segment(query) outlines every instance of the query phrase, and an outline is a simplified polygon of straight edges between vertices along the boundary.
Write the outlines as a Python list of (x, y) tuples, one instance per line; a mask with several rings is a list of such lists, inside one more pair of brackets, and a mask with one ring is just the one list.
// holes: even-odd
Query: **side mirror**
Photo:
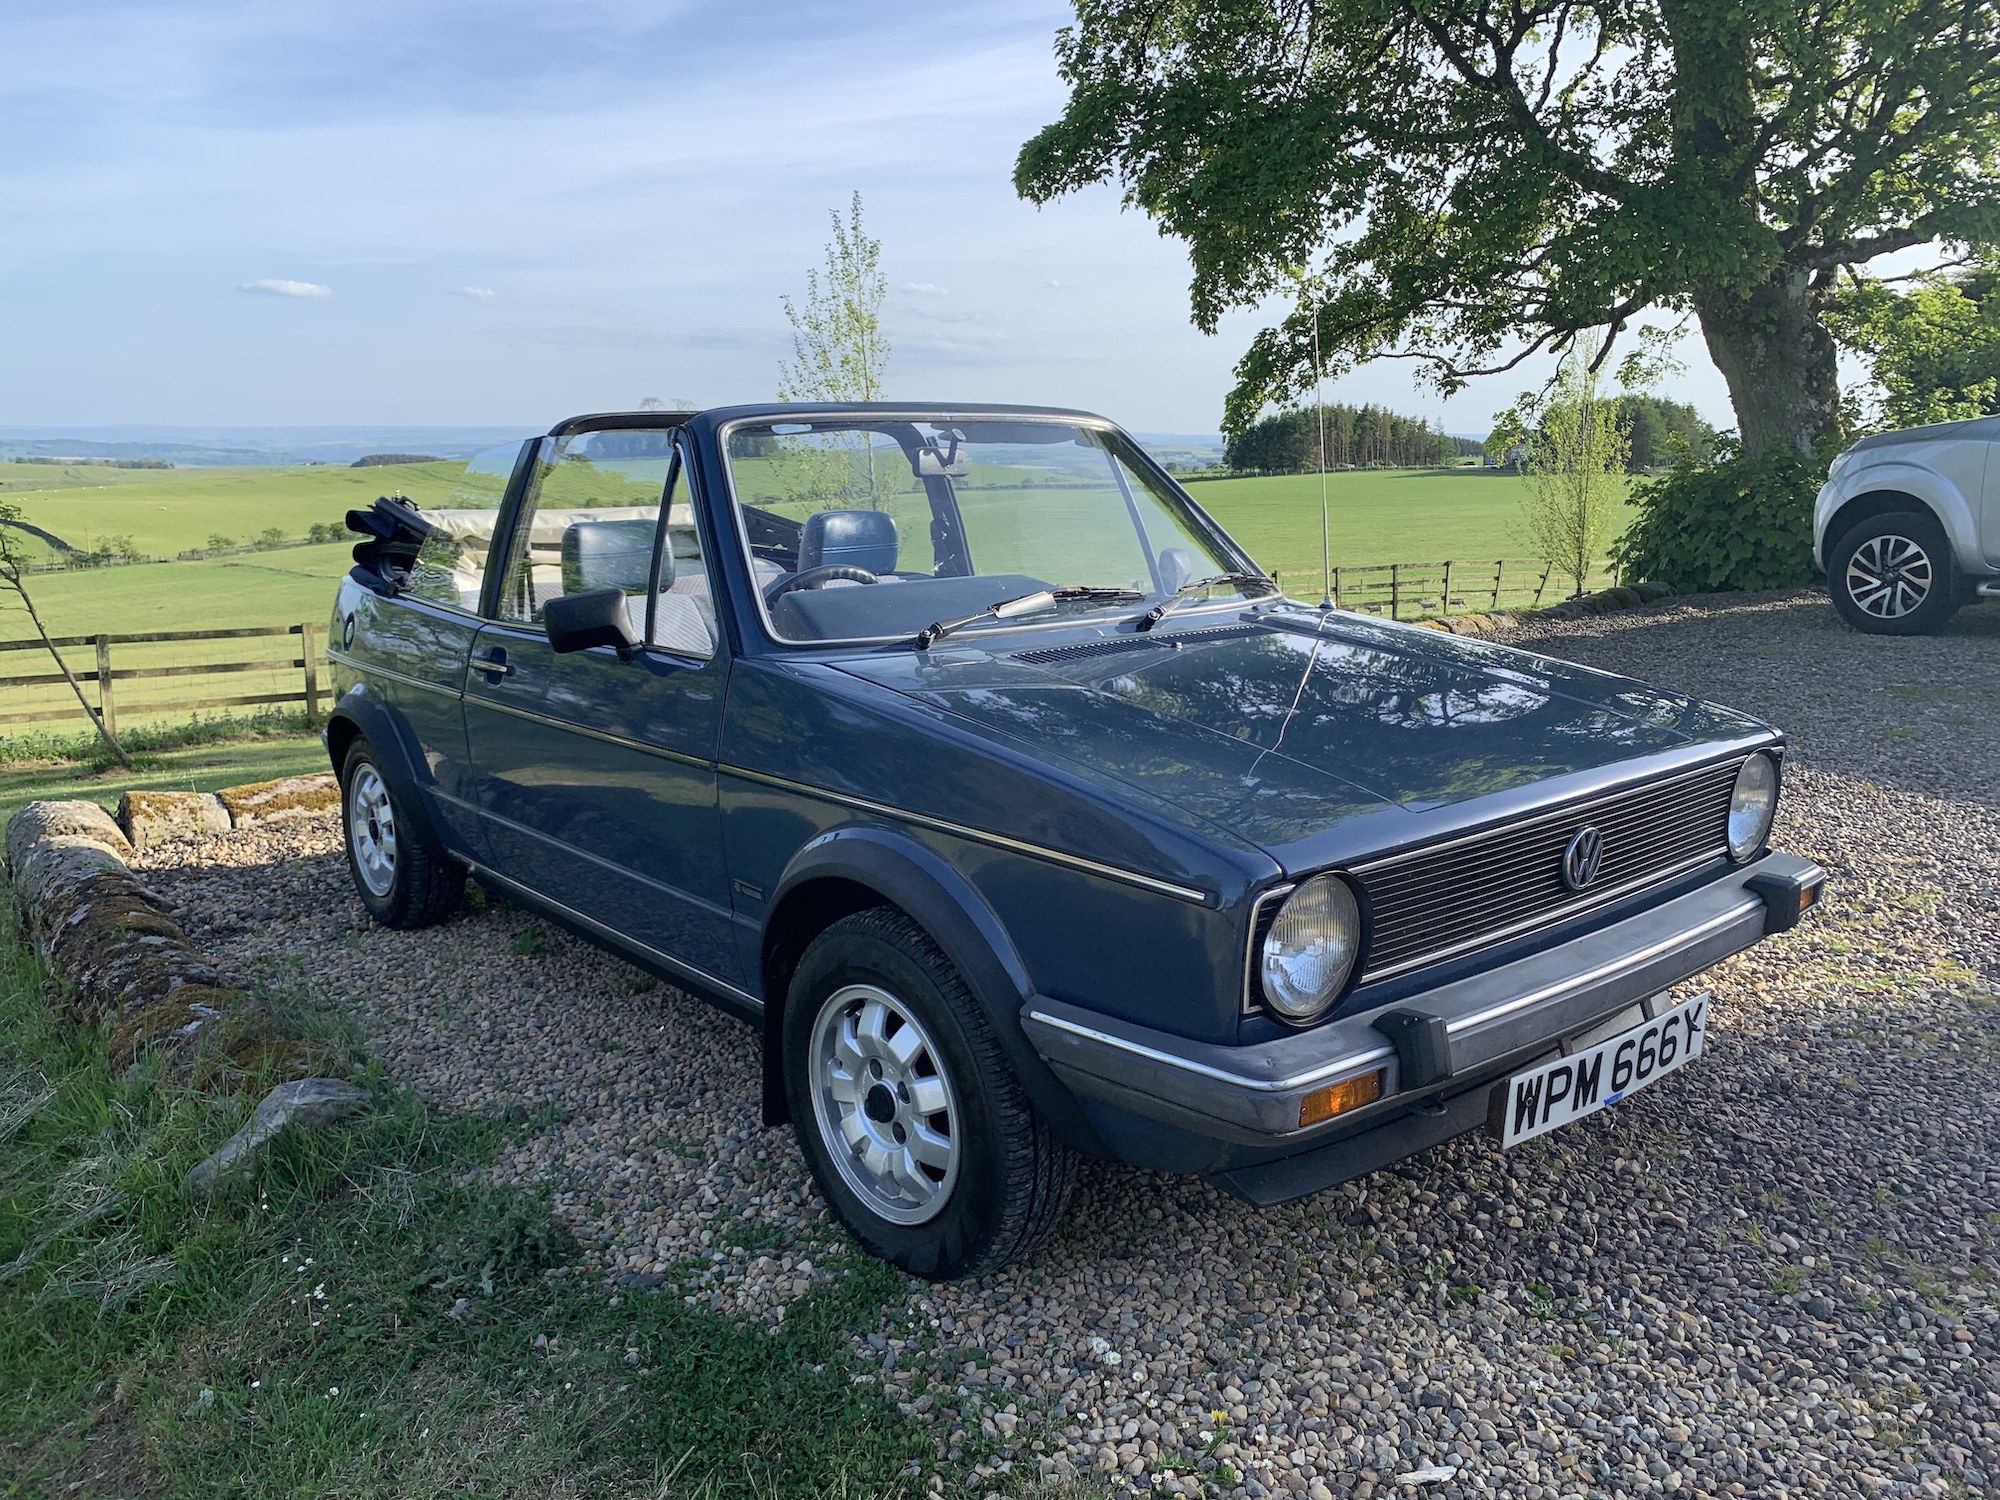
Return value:
[(600, 646), (613, 646), (624, 659), (641, 643), (631, 626), (625, 593), (619, 588), (604, 588), (549, 599), (544, 607), (544, 627), (553, 651), (561, 655)]

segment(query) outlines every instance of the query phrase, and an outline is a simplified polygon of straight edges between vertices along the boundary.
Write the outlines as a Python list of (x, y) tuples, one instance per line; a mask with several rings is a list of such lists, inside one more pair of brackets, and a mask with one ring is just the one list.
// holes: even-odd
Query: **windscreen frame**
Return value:
[[(889, 426), (898, 423), (937, 425), (986, 422), (1031, 423), (1094, 433), (1107, 440), (1104, 447), (1116, 482), (1122, 489), (1126, 482), (1117, 464), (1141, 470), (1184, 508), (1185, 518), (1211, 548), (1230, 562), (1233, 570), (1266, 577), (1264, 569), (1134, 440), (1110, 420), (1071, 412), (921, 409), (888, 406), (862, 410), (852, 406), (806, 407), (794, 411), (770, 410), (733, 416), (715, 426), (713, 442), (723, 481), (722, 502), (728, 507), (759, 628), (768, 643), (785, 651), (912, 644), (905, 634), (798, 641), (781, 634), (772, 619), (763, 589), (757, 586), (751, 548), (729, 443), (739, 429), (816, 422), (857, 427)], [(1080, 619), (1072, 617), (1043, 622), (1008, 621), (1011, 630), (1042, 632), (1075, 628)], [(1143, 525), (1137, 530), (1144, 546), (1146, 541)]]

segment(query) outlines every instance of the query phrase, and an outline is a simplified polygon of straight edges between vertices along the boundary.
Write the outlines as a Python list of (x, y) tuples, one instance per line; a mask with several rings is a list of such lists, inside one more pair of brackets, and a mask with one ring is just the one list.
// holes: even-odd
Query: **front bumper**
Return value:
[[(1389, 1161), (1474, 1127), (1484, 1119), (1484, 1083), (1535, 1058), (1560, 1042), (1797, 922), (1805, 890), (1817, 894), (1825, 871), (1796, 856), (1771, 854), (1695, 891), (1573, 940), (1383, 1007), (1254, 1046), (1232, 1047), (1194, 1042), (1038, 995), (1022, 1009), (1023, 1030), (1058, 1077), (1082, 1099), (1235, 1147), (1265, 1150), (1228, 1152), (1231, 1162), (1299, 1155), (1375, 1131)], [(1448, 1038), (1448, 1077), (1410, 1087), (1395, 1045), (1374, 1024), (1391, 1009), (1438, 1017)], [(1379, 1101), (1301, 1129), (1301, 1105), (1309, 1094), (1380, 1069), (1384, 1073)], [(1318, 1187), (1354, 1174), (1340, 1171)]]

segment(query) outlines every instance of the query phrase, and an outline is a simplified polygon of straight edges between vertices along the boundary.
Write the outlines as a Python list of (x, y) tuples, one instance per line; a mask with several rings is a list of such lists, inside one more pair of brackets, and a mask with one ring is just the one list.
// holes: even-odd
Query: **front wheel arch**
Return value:
[(998, 919), (966, 877), (940, 855), (897, 830), (856, 825), (824, 835), (799, 851), (773, 893), (761, 945), (760, 979), (764, 1004), (762, 1090), (765, 1124), (791, 1123), (783, 1073), (782, 1035), (785, 1001), (797, 960), (821, 931), (855, 912), (877, 906), (895, 908), (916, 923), (955, 966), (989, 1018), (1002, 1047), (1034, 1106), (1071, 1151), (1103, 1160), (1111, 1156), (1072, 1093), (1049, 1068), (1021, 1028), (1020, 1011), (1036, 991), (1025, 965)]

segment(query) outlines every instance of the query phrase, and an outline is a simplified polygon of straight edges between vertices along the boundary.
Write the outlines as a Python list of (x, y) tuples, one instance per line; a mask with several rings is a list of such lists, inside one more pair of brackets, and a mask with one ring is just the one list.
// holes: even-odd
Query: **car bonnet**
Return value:
[(921, 700), (983, 729), (1139, 786), (1275, 852), (1340, 822), (1398, 811), (1417, 813), (1707, 741), (1740, 740), (1763, 727), (1729, 710), (1594, 670), (1486, 643), (1341, 613), (1287, 610), (1183, 617), (1151, 635), (1006, 632), (1003, 640), (969, 637), (933, 651), (888, 652), (843, 660), (841, 670)]

